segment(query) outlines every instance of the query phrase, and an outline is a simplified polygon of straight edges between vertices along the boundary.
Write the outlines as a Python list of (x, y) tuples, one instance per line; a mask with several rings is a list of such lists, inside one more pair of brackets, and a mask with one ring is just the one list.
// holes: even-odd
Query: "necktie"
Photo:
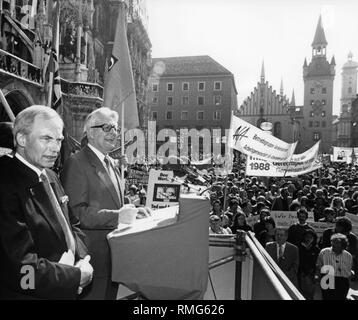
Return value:
[(105, 162), (107, 171), (109, 175), (117, 193), (120, 205), (121, 208), (123, 203), (122, 198), (122, 193), (121, 191), (119, 179), (112, 165), (111, 161), (108, 156), (105, 156), (104, 161)]
[(74, 238), (71, 230), (66, 220), (53, 190), (46, 174), (42, 173), (40, 177), (50, 198), (51, 203), (53, 203), (55, 207), (55, 210), (57, 218), (60, 224), (65, 236), (67, 246), (75, 255), (75, 249), (76, 247)]
[(283, 257), (283, 247), (280, 243), (279, 248), (279, 259), (280, 261)]

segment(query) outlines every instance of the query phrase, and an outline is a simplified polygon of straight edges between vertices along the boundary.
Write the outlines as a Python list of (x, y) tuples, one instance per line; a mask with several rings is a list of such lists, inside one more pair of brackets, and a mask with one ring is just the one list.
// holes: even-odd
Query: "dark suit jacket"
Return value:
[[(33, 298), (54, 299), (72, 299), (76, 298), (80, 280), (80, 269), (58, 263), (63, 253), (68, 250), (64, 234), (56, 216), (54, 206), (45, 190), (43, 183), (39, 181), (38, 175), (16, 158), (12, 158), (1, 172), (0, 187), (0, 294), (3, 299), (29, 299)], [(66, 219), (71, 225), (76, 244), (76, 260), (84, 258), (87, 253), (87, 248), (84, 242), (84, 235), (78, 228), (78, 220), (68, 211), (67, 203), (61, 203), (61, 199), (65, 194), (54, 172), (47, 170), (47, 174), (55, 194), (59, 201)], [(21, 288), (21, 278), (25, 275), (21, 273), (22, 266), (32, 266), (35, 271), (35, 289), (25, 290)]]
[(79, 219), (81, 228), (88, 237), (90, 242), (89, 249), (94, 270), (94, 276), (92, 285), (90, 292), (86, 295), (90, 299), (104, 299), (108, 298), (110, 282), (111, 270), (109, 246), (106, 237), (109, 232), (117, 227), (118, 221), (118, 214), (114, 213), (100, 214), (97, 212), (102, 209), (119, 209), (120, 205), (116, 191), (110, 178), (105, 168), (94, 152), (87, 145), (79, 152), (73, 155), (65, 162), (63, 171), (61, 177), (65, 190), (69, 197), (69, 203), (72, 210)]
[(298, 248), (294, 245), (286, 241), (286, 246), (284, 251), (283, 258), (278, 261), (277, 252), (277, 246), (278, 246), (277, 242), (270, 242), (266, 244), (265, 249), (293, 284), (297, 287), (297, 275), (299, 263), (299, 253)]

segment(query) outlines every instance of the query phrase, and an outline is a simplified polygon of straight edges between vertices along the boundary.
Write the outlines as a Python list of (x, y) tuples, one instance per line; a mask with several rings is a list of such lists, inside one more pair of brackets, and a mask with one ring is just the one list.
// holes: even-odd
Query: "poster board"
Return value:
[(168, 207), (180, 204), (179, 203), (181, 184), (177, 182), (171, 182), (174, 176), (173, 171), (169, 171), (157, 170), (152, 169), (149, 173), (148, 189), (147, 192), (146, 206), (154, 210)]

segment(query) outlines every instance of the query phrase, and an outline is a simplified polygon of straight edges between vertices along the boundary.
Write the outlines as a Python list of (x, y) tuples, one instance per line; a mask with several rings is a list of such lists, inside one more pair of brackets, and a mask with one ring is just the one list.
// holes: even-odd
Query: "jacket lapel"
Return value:
[(41, 214), (51, 227), (62, 243), (66, 243), (66, 240), (62, 230), (61, 226), (58, 221), (57, 215), (55, 209), (55, 204), (52, 203), (47, 193), (43, 183), (39, 181), (39, 183), (31, 188), (30, 189), (31, 196), (34, 203), (39, 210), (37, 211)]
[(98, 158), (92, 151), (88, 146), (85, 146), (85, 151), (90, 163), (93, 167), (97, 176), (98, 176), (100, 180), (105, 186), (108, 190), (112, 197), (118, 208), (120, 207), (119, 199), (117, 193), (110, 177), (100, 160)]
[[(58, 221), (56, 214), (54, 210), (54, 206), (51, 202), (49, 197), (42, 182), (39, 182), (39, 178), (37, 174), (23, 163), (15, 157), (12, 160), (19, 173), (19, 177), (18, 178), (21, 182), (24, 185), (28, 188), (32, 202), (33, 203), (26, 204), (30, 206), (29, 211), (32, 214), (40, 214), (48, 224), (53, 231), (57, 236), (60, 242), (66, 246), (66, 241), (61, 226)], [(34, 206), (38, 210), (35, 210), (31, 207)]]

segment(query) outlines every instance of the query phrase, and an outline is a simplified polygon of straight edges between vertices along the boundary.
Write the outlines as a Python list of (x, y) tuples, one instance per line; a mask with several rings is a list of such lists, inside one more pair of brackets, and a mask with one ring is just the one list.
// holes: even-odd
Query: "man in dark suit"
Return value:
[(13, 132), (12, 134), (13, 127), (13, 123), (9, 122), (0, 122), (0, 171), (5, 165), (5, 164), (9, 162), (13, 155), (15, 147), (14, 146)]
[(0, 182), (0, 293), (1, 299), (75, 299), (87, 285), (91, 282), (93, 270), (89, 260), (83, 234), (78, 228), (78, 222), (68, 209), (65, 195), (57, 176), (50, 169), (54, 164), (60, 150), (62, 140), (63, 121), (53, 109), (43, 106), (33, 106), (25, 109), (17, 115), (14, 125), (14, 133), (16, 148), (16, 153), (6, 166), (6, 170), (2, 170)]
[(111, 264), (109, 247), (106, 236), (109, 232), (117, 227), (119, 210), (123, 205), (122, 187), (118, 167), (108, 153), (115, 148), (118, 136), (118, 113), (108, 108), (98, 108), (87, 117), (84, 130), (88, 141), (87, 145), (79, 152), (67, 159), (61, 177), (65, 190), (69, 197), (69, 203), (72, 210), (81, 222), (81, 228), (89, 238), (90, 244), (89, 248), (95, 272), (93, 281), (84, 297), (86, 299), (115, 299), (117, 286), (111, 282)]
[(275, 237), (276, 241), (267, 243), (265, 249), (293, 284), (297, 287), (298, 283), (297, 275), (298, 271), (299, 261), (299, 252), (297, 247), (291, 243), (287, 242), (288, 232), (286, 228), (276, 228), (276, 232)]

